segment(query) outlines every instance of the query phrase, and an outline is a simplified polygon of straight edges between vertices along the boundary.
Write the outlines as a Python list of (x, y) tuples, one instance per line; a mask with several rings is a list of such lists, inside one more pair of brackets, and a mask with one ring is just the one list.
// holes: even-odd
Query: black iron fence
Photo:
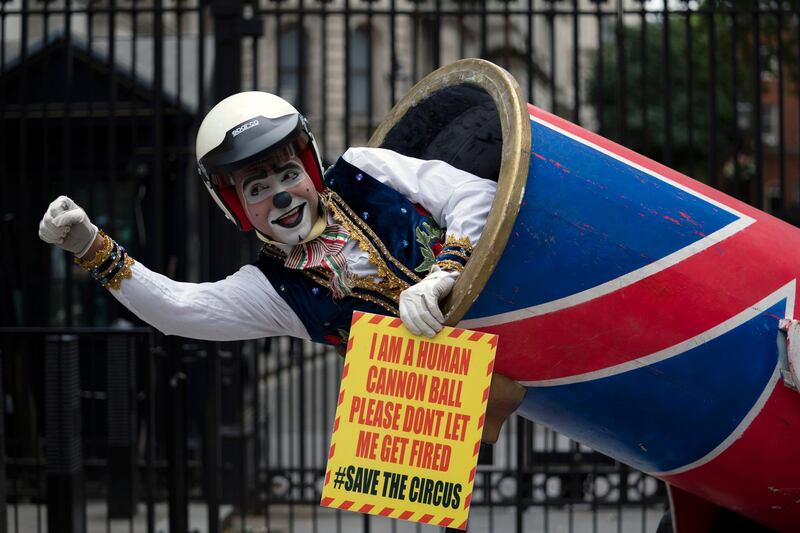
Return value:
[[(238, 90), (259, 89), (283, 94), (306, 113), (329, 162), (350, 145), (363, 143), (394, 102), (417, 80), (439, 65), (467, 55), (487, 58), (510, 70), (532, 102), (793, 222), (800, 211), (800, 110), (798, 86), (800, 3), (774, 0), (644, 2), (637, 0), (427, 0), (141, 1), (0, 1), (0, 314), (3, 385), (5, 466), (0, 524), (14, 531), (44, 530), (54, 522), (74, 530), (185, 530), (201, 526), (205, 530), (404, 530), (405, 526), (316, 507), (340, 366), (338, 356), (325, 349), (283, 339), (220, 344), (165, 338), (149, 330), (110, 328), (136, 319), (59, 252), (38, 242), (36, 228), (44, 208), (57, 194), (68, 194), (141, 262), (172, 277), (193, 281), (219, 279), (250, 259), (257, 243), (237, 238), (207, 197), (194, 171), (193, 135), (201, 117), (219, 99)], [(483, 450), (473, 513), (473, 530), (653, 530), (666, 502), (661, 484), (528, 421), (511, 420), (498, 445)]]
[[(0, 502), (8, 531), (148, 531), (291, 531), (422, 531), (419, 526), (318, 507), (342, 364), (339, 355), (324, 347), (287, 339), (218, 344), (161, 338), (148, 328), (0, 328), (4, 396), (6, 405), (4, 445), (6, 499)], [(660, 483), (522, 418), (510, 420), (497, 445), (482, 449), (472, 505), (471, 531), (592, 530), (654, 531), (665, 508), (666, 496)]]

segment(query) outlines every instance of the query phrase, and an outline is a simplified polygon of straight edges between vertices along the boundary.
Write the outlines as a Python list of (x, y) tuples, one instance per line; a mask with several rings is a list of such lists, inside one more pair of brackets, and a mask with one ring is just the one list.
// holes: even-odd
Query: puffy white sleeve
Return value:
[(496, 190), (496, 183), (462, 171), (440, 160), (423, 160), (406, 156), (390, 150), (378, 148), (359, 147), (348, 149), (342, 156), (347, 162), (357, 167), (381, 182), (400, 192), (410, 200), (423, 206), (440, 226), (447, 228), (447, 233), (456, 237), (467, 236), (473, 245), (477, 242), (485, 225)]
[(130, 279), (123, 279), (119, 289), (109, 291), (118, 300), (141, 319), (165, 334), (212, 341), (229, 341), (286, 335), (304, 339), (309, 339), (307, 330), (288, 304), (279, 295), (263, 273), (254, 265), (247, 265), (221, 281), (202, 283), (178, 282), (152, 271), (137, 261), (132, 266), (132, 275)]

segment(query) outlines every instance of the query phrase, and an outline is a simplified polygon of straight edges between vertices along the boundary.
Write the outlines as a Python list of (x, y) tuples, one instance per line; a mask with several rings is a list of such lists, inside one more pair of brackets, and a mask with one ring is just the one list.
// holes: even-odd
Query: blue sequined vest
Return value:
[(335, 300), (329, 291), (326, 273), (320, 269), (293, 270), (283, 267), (283, 254), (277, 248), (265, 245), (255, 263), (304, 324), (312, 340), (335, 345), (346, 342), (353, 310), (384, 314), (398, 315), (397, 304), (400, 292), (426, 275), (433, 263), (435, 254), (433, 248), (443, 240), (444, 233), (424, 210), (419, 209), (400, 193), (380, 182), (343, 159), (339, 159), (324, 175), (326, 189), (321, 195), (327, 207), (334, 216), (369, 253), (371, 262), (377, 264), (380, 283), (370, 277), (357, 279), (352, 295)]

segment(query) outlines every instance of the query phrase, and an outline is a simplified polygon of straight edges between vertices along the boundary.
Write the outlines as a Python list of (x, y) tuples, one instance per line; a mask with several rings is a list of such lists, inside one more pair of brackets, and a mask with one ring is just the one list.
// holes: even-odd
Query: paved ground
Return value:
[[(331, 533), (440, 533), (442, 528), (372, 517), (346, 512), (341, 513), (317, 507), (299, 506), (292, 509), (287, 506), (274, 506), (268, 517), (251, 515), (245, 516), (243, 529), (241, 514), (231, 515), (232, 508), (226, 507), (222, 510), (227, 516), (225, 533), (301, 533), (308, 532)], [(523, 532), (531, 533), (654, 533), (663, 511), (659, 508), (610, 510), (600, 510), (595, 514), (588, 508), (576, 506), (572, 509), (534, 508), (523, 513)], [(145, 509), (143, 504), (132, 524), (127, 521), (107, 521), (104, 502), (92, 502), (87, 507), (87, 533), (145, 533)], [(29, 504), (8, 507), (8, 533), (58, 533), (60, 529), (48, 530), (45, 508)], [(516, 517), (513, 508), (495, 508), (493, 512), (486, 508), (476, 507), (471, 512), (469, 533), (495, 532), (510, 533), (515, 531)], [(190, 511), (190, 532), (206, 533), (207, 515), (205, 505), (192, 504)], [(168, 533), (166, 504), (156, 505), (156, 533)]]

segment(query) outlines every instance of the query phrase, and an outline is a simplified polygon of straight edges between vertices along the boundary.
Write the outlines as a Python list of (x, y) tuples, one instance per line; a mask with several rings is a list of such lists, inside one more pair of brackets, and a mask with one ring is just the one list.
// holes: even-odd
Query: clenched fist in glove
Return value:
[(94, 242), (99, 229), (90, 221), (86, 212), (67, 196), (60, 196), (49, 205), (39, 225), (39, 235), (42, 240), (51, 244), (55, 244), (79, 257), (84, 256)]
[(399, 307), (400, 317), (405, 326), (416, 335), (424, 335), (432, 337), (443, 328), (444, 317), (439, 307), (439, 301), (450, 293), (459, 273), (441, 270), (435, 267), (433, 271), (418, 283), (408, 288), (400, 294)]

